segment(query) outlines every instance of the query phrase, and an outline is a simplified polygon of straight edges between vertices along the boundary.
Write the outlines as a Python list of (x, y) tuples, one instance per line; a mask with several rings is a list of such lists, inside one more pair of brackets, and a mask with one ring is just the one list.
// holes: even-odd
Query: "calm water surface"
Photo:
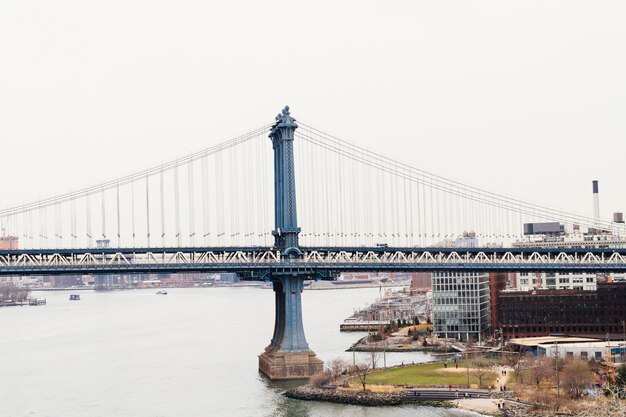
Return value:
[[(440, 416), (468, 416), (477, 414), (425, 407), (369, 408), (290, 400), (280, 395), (288, 385), (269, 382), (257, 372), (257, 356), (270, 341), (273, 329), (274, 300), (273, 291), (255, 288), (211, 288), (207, 289), (171, 289), (168, 296), (156, 296), (154, 290), (139, 290), (99, 293), (88, 291), (81, 292), (81, 301), (70, 301), (66, 292), (33, 293), (37, 296), (47, 298), (48, 306), (0, 308), (0, 417), (35, 416), (82, 416), (184, 417), (217, 416), (365, 416), (369, 417)], [(374, 300), (378, 293), (376, 288), (324, 291), (305, 291), (303, 295), (305, 329), (310, 346), (325, 361), (340, 356), (352, 361), (352, 354), (343, 351), (362, 335), (339, 333), (339, 323), (354, 310)], [(430, 361), (430, 355), (417, 352), (387, 355), (387, 364)]]

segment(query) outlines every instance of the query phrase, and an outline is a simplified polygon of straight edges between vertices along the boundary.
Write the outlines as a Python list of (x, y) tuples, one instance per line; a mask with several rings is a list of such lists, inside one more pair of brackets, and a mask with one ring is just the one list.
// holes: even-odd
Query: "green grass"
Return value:
[[(402, 367), (374, 372), (367, 377), (367, 383), (381, 385), (408, 385), (429, 386), (433, 385), (444, 386), (450, 384), (454, 386), (465, 386), (467, 383), (467, 373), (465, 370), (464, 363), (460, 361), (458, 371), (449, 371), (454, 368), (454, 364), (448, 364), (448, 370), (444, 369), (443, 363), (432, 363)], [(470, 380), (470, 385), (478, 386), (478, 380), (471, 369), (469, 370)], [(483, 381), (484, 386), (495, 383), (496, 374), (494, 372), (494, 378)]]

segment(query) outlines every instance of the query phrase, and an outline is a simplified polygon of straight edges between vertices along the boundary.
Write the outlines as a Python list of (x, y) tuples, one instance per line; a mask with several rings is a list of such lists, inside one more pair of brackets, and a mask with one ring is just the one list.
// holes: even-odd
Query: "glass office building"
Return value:
[(439, 337), (452, 338), (464, 341), (472, 340), (481, 341), (489, 331), (491, 323), (489, 273), (453, 273), (441, 272), (432, 274), (433, 302), (433, 315), (434, 331)]

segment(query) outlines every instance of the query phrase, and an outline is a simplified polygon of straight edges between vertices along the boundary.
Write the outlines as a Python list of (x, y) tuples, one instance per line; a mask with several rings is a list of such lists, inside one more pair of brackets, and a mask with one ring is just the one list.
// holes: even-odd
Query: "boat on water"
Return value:
[(34, 306), (42, 305), (46, 305), (46, 299), (44, 298), (33, 298), (29, 299), (29, 305)]
[(70, 294), (69, 299), (69, 300), (73, 301), (77, 301), (80, 300), (80, 295), (78, 294)]
[(168, 294), (166, 290), (160, 290), (155, 293), (158, 295), (166, 295)]

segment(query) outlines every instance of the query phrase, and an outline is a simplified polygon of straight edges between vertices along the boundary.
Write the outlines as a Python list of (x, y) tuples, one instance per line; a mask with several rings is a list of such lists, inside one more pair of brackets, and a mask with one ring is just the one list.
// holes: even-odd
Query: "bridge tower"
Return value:
[[(304, 281), (308, 276), (298, 269), (275, 271), (270, 273), (275, 295), (275, 323), (273, 336), (271, 342), (259, 356), (259, 370), (271, 379), (295, 379), (306, 378), (323, 371), (323, 363), (309, 347), (305, 337), (302, 319), (301, 295)], [(302, 256), (298, 241), (299, 228), (297, 224), (296, 195), (293, 147), (294, 133), (298, 126), (287, 105), (276, 117), (276, 121), (270, 131), (274, 154), (275, 229), (272, 233), (275, 238), (275, 249), (281, 251), (284, 257), (298, 258)]]

